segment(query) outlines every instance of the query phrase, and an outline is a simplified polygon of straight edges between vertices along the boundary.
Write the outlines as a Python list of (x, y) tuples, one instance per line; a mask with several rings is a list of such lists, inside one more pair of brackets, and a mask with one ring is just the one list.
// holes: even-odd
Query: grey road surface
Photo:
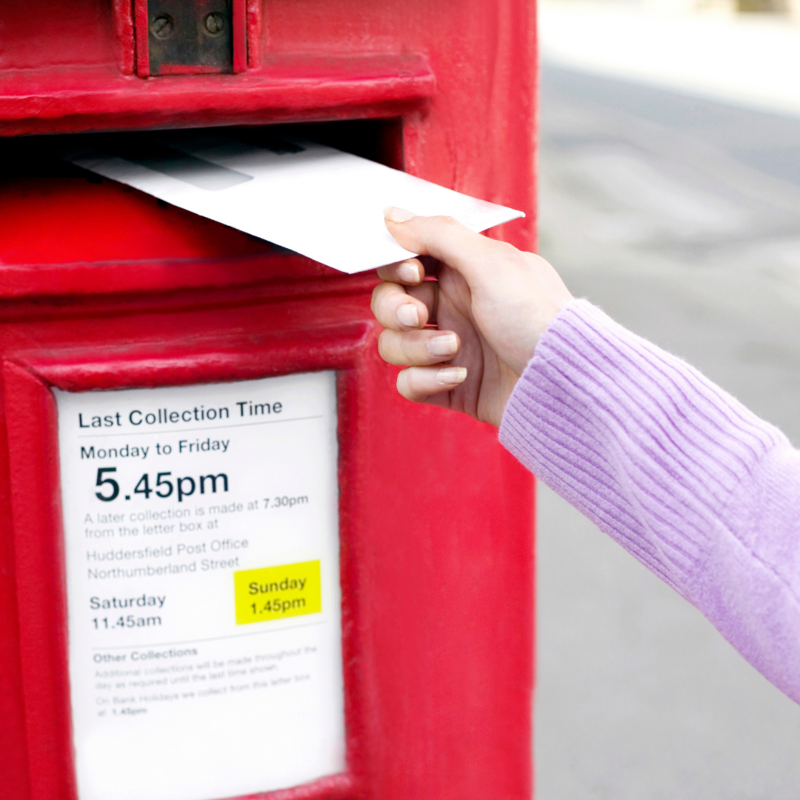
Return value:
[[(685, 97), (668, 92), (545, 65), (541, 101), (541, 252), (559, 268), (573, 293), (590, 298), (626, 326), (691, 362), (800, 445), (800, 121)], [(539, 540), (538, 677), (535, 758), (537, 800), (798, 800), (800, 796), (800, 709), (752, 669), (693, 607), (687, 604), (548, 489), (539, 486)]]

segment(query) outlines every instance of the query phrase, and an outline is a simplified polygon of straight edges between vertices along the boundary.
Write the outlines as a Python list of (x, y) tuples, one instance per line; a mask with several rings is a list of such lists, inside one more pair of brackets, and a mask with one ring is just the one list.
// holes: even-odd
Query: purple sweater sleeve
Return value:
[(567, 306), (549, 326), (509, 400), (500, 430), (500, 441), (543, 482), (554, 489), (706, 615), (747, 660), (796, 702), (800, 702), (800, 457), (782, 433), (753, 414), (686, 363), (627, 331), (591, 304), (580, 299)]

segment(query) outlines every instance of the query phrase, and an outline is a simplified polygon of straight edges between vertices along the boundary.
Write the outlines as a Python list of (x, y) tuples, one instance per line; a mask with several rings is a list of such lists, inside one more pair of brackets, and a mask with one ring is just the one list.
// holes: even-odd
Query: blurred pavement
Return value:
[(774, 14), (733, 14), (734, 0), (554, 0), (541, 0), (539, 12), (541, 27), (540, 48), (547, 62), (623, 79), (630, 79), (711, 99), (721, 99), (758, 108), (800, 116), (800, 92), (797, 84), (800, 73), (800, 19)]
[[(626, 326), (687, 359), (800, 444), (800, 119), (743, 108), (607, 76), (596, 70), (565, 68), (564, 61), (543, 69), (541, 136), (541, 253), (555, 264), (574, 293), (589, 297)], [(538, 675), (535, 753), (537, 800), (793, 800), (800, 798), (800, 709), (757, 674), (699, 614), (549, 490), (539, 486), (539, 542)]]

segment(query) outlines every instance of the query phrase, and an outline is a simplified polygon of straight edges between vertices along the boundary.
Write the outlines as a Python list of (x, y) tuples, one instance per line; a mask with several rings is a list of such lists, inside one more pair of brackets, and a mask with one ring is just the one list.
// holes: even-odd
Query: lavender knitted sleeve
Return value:
[(706, 615), (744, 657), (785, 693), (800, 703), (800, 455), (781, 432), (760, 419), (686, 363), (627, 331), (591, 304), (580, 299), (567, 306), (550, 325), (507, 405), (500, 431), (501, 442), (544, 483), (554, 489)]

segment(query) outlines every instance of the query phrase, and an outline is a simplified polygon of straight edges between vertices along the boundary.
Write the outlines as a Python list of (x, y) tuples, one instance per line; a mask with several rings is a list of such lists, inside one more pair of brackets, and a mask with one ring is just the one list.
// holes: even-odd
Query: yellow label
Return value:
[(237, 625), (287, 618), (321, 612), (321, 577), (320, 560), (234, 572), (235, 609)]

